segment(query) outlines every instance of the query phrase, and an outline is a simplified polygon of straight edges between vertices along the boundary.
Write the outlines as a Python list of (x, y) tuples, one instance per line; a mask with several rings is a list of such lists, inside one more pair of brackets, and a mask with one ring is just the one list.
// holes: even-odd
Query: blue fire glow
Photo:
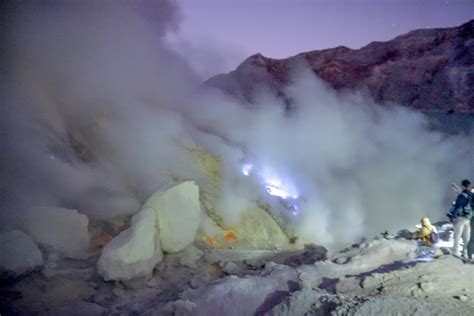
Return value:
[(265, 189), (268, 194), (275, 197), (279, 198), (281, 202), (287, 210), (291, 210), (291, 214), (294, 216), (297, 216), (299, 212), (298, 199), (299, 195), (294, 187), (287, 182), (283, 182), (280, 177), (276, 176), (274, 172), (270, 169), (266, 168), (262, 171), (254, 172), (254, 166), (250, 163), (246, 163), (241, 167), (242, 172), (245, 176), (249, 176), (252, 172), (256, 173), (263, 183)]
[(242, 167), (242, 172), (245, 176), (249, 176), (253, 168), (253, 165), (248, 163), (249, 164), (244, 164)]

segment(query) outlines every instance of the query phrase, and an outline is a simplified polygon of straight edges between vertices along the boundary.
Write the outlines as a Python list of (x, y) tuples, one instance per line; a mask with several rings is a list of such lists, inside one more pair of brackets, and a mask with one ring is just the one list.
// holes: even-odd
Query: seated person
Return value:
[(412, 238), (421, 240), (424, 246), (430, 247), (438, 242), (438, 233), (435, 227), (431, 225), (430, 221), (427, 217), (423, 217), (421, 220), (421, 227), (417, 232), (413, 233)]

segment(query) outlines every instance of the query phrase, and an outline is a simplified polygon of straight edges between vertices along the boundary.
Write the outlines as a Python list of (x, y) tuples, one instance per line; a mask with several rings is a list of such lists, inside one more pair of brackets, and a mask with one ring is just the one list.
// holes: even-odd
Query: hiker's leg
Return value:
[(473, 259), (474, 251), (474, 217), (472, 217), (470, 223), (471, 233), (470, 240), (468, 246), (468, 257), (469, 259)]
[(463, 249), (463, 254), (462, 252), (463, 257), (469, 258), (468, 257), (468, 244), (469, 246), (471, 232), (470, 228), (470, 220), (466, 218), (464, 222), (465, 222), (463, 232), (463, 240), (464, 244)]
[(454, 237), (453, 254), (455, 255), (459, 255), (460, 253), (459, 245), (461, 237), (461, 233), (462, 233), (461, 229), (462, 229), (460, 218), (456, 218), (458, 219), (455, 219), (453, 225), (454, 233)]

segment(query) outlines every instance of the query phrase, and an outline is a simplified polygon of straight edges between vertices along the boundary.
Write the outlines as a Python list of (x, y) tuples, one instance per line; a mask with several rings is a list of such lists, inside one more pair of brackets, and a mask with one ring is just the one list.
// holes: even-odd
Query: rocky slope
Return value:
[(223, 315), (427, 315), (471, 315), (474, 308), (474, 265), (449, 255), (437, 254), (433, 260), (426, 262), (418, 258), (419, 249), (414, 241), (378, 238), (374, 240), (352, 245), (327, 259), (325, 249), (313, 245), (297, 252), (218, 250), (210, 248), (202, 243), (191, 245), (182, 252), (166, 255), (146, 284), (119, 282), (105, 282), (97, 273), (95, 266), (97, 253), (86, 260), (55, 260), (49, 256), (41, 271), (30, 274), (13, 284), (1, 284), (0, 289), (0, 314), (5, 315)]
[[(360, 90), (368, 92), (377, 102), (383, 104), (396, 103), (425, 112), (447, 112), (474, 113), (474, 19), (458, 27), (415, 30), (386, 42), (373, 42), (362, 48), (356, 50), (341, 46), (335, 48), (308, 52), (284, 59), (273, 59), (257, 54), (248, 58), (231, 73), (218, 75), (208, 80), (208, 84), (247, 101), (251, 102), (257, 88), (262, 87), (269, 88), (285, 99), (283, 88), (290, 83), (293, 66), (299, 64), (307, 64), (313, 72), (337, 90)], [(291, 100), (286, 99), (288, 105), (291, 105)]]

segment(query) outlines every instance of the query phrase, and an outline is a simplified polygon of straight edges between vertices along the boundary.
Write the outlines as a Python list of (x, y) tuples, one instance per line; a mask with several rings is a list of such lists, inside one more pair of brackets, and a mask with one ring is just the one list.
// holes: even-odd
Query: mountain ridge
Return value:
[(284, 97), (284, 89), (291, 81), (291, 70), (294, 64), (303, 62), (308, 65), (314, 74), (338, 91), (353, 90), (365, 90), (377, 102), (381, 104), (395, 103), (424, 112), (445, 112), (474, 113), (474, 19), (457, 27), (414, 30), (384, 42), (372, 42), (359, 49), (353, 49), (343, 46), (300, 53), (291, 57), (280, 59), (268, 58), (259, 53), (253, 55), (244, 60), (235, 70), (227, 74), (219, 74), (209, 79), (206, 84), (218, 88), (231, 95), (251, 103), (258, 88), (264, 87)]

